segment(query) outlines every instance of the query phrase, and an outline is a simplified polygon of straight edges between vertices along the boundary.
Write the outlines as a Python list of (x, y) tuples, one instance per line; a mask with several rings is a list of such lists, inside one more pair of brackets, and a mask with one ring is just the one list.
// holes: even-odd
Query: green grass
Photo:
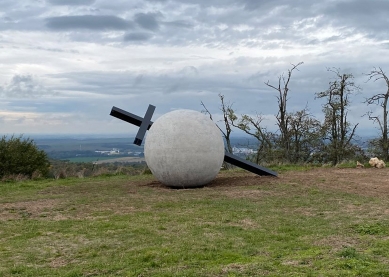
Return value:
[[(385, 213), (389, 208), (388, 198), (376, 198), (331, 190), (319, 185), (309, 188), (298, 183), (257, 181), (246, 185), (205, 187), (200, 189), (174, 190), (155, 185), (152, 175), (131, 176), (121, 176), (75, 179), (34, 181), (0, 184), (0, 276), (389, 276), (389, 219)], [(374, 218), (367, 215), (375, 210)], [(360, 207), (364, 207), (364, 213), (360, 213)], [(383, 211), (381, 215), (376, 210)]]
[(278, 164), (276, 165), (269, 165), (268, 167), (273, 170), (279, 173), (283, 173), (289, 171), (306, 171), (312, 169), (316, 167), (321, 167), (321, 165), (307, 164)]

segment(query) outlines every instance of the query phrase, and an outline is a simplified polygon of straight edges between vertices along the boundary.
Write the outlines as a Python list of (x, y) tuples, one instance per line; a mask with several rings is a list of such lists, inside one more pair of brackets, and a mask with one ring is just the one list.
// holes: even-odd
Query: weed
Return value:
[(355, 248), (351, 247), (344, 247), (338, 254), (340, 257), (345, 258), (357, 258), (358, 256), (358, 254)]
[(351, 227), (358, 233), (364, 235), (389, 235), (389, 222), (385, 221), (381, 222), (377, 222), (371, 223), (358, 224)]

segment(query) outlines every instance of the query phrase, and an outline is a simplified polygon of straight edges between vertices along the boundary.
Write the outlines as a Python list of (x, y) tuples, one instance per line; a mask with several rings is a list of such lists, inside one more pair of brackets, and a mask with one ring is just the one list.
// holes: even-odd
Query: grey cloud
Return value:
[(15, 21), (10, 17), (6, 16), (2, 18), (5, 23), (12, 23)]
[(197, 5), (201, 7), (216, 7), (236, 5), (242, 5), (247, 0), (241, 1), (243, 0), (173, 0), (173, 2), (177, 3), (193, 5)]
[(381, 43), (381, 44), (384, 48), (389, 49), (389, 42), (385, 42)]
[(11, 1), (14, 3), (8, 5), (6, 0), (4, 4), (2, 0), (0, 2), (0, 31), (5, 30), (15, 30), (19, 31), (32, 30), (41, 30), (43, 26), (40, 16), (47, 11), (47, 7), (42, 4), (38, 2), (31, 5), (32, 3), (25, 4), (21, 4), (17, 1)]
[(117, 36), (112, 36), (109, 34), (105, 35), (98, 31), (91, 32), (79, 31), (74, 31), (67, 34), (67, 35), (70, 41), (82, 42), (95, 43), (101, 44), (112, 43), (119, 43), (123, 41), (123, 35), (121, 34), (117, 34)]
[(193, 66), (187, 66), (185, 67), (178, 72), (179, 74), (180, 75), (188, 77), (195, 77), (199, 75), (199, 72), (197, 68)]
[(182, 69), (178, 71), (176, 75), (178, 78), (172, 78), (172, 84), (167, 87), (164, 92), (167, 93), (172, 93), (189, 90), (202, 90), (198, 88), (194, 88), (192, 87), (197, 87), (196, 82), (199, 75), (199, 72), (197, 68), (193, 66), (187, 66)]
[(145, 29), (147, 29), (153, 31), (159, 29), (159, 24), (156, 18), (160, 16), (161, 16), (161, 14), (151, 13), (139, 13), (134, 16), (134, 21), (140, 26)]
[(135, 77), (133, 85), (136, 86), (141, 84), (143, 79), (143, 74), (141, 74)]
[(19, 5), (18, 4), (16, 1), (12, 0), (3, 0), (1, 1), (0, 2), (0, 9), (3, 11), (15, 6)]
[(193, 23), (190, 22), (185, 20), (176, 20), (174, 21), (169, 21), (163, 22), (164, 25), (170, 27), (187, 28), (191, 28), (193, 27)]
[(26, 111), (30, 110), (31, 111), (38, 111), (43, 113), (52, 114), (58, 113), (59, 111), (63, 113), (69, 113), (78, 112), (84, 109), (87, 104), (92, 105), (95, 103), (87, 103), (91, 101), (89, 100), (78, 97), (74, 99), (70, 98), (64, 102), (63, 98), (51, 97), (53, 98), (35, 98), (32, 102), (31, 99), (19, 98), (9, 98), (8, 109), (15, 111), (19, 111), (21, 110)]
[(52, 52), (63, 53), (67, 53), (78, 54), (81, 53), (77, 50), (73, 50), (75, 49), (70, 50), (58, 48), (39, 47), (32, 47), (29, 49), (34, 49), (46, 51)]
[(360, 0), (354, 0), (352, 1), (335, 1), (326, 7), (324, 13), (327, 18), (331, 20), (330, 23), (337, 26), (344, 26), (353, 30), (353, 32), (362, 32), (373, 38), (387, 38), (389, 34), (387, 26), (389, 25), (389, 18), (387, 12), (389, 9), (389, 1), (377, 0), (366, 1)]
[(253, 74), (247, 78), (247, 81), (251, 83), (257, 83), (261, 84), (265, 78), (269, 75), (269, 72), (258, 72), (254, 74)]
[(50, 95), (55, 95), (56, 93), (46, 88), (38, 82), (30, 75), (14, 75), (10, 83), (3, 87), (0, 91), (0, 96), (4, 97), (17, 98), (34, 98), (39, 96)]
[(362, 0), (354, 0), (352, 1), (337, 1), (333, 2), (333, 5), (329, 5), (326, 11), (330, 14), (341, 19), (348, 18), (352, 18), (356, 20), (363, 18), (371, 18), (370, 22), (361, 22), (361, 24), (370, 24), (376, 22), (375, 16), (382, 16), (386, 15), (389, 8), (389, 2), (382, 0), (371, 0), (367, 2)]
[[(283, 62), (277, 57), (271, 58), (259, 58), (246, 65), (250, 69), (240, 73), (232, 70), (236, 66), (231, 66), (231, 62), (225, 64), (221, 63), (215, 64), (211, 67), (198, 67), (188, 66), (176, 71), (165, 73), (138, 72), (134, 71), (120, 72), (76, 72), (50, 75), (54, 78), (63, 78), (72, 80), (73, 84), (67, 85), (62, 89), (72, 91), (82, 91), (90, 93), (91, 97), (95, 95), (107, 95), (114, 97), (133, 97), (130, 99), (138, 99), (145, 98), (149, 100), (152, 96), (157, 105), (162, 97), (168, 97), (175, 106), (178, 98), (185, 96), (185, 101), (189, 102), (196, 98), (200, 95), (206, 93), (214, 94), (221, 93), (225, 95), (226, 99), (236, 102), (236, 106), (239, 112), (256, 111), (271, 114), (276, 112), (275, 91), (267, 87), (264, 83), (269, 80), (271, 84), (276, 84), (280, 74), (287, 72), (290, 64)], [(290, 100), (291, 107), (295, 106), (301, 108), (301, 99), (308, 103), (311, 110), (321, 112), (321, 102), (314, 99), (314, 93), (327, 89), (330, 76), (326, 72), (326, 65), (321, 64), (304, 64), (293, 76), (290, 86), (291, 91)], [(245, 68), (245, 58), (248, 62), (251, 57), (240, 57), (235, 60), (238, 65), (242, 63), (239, 68)], [(364, 71), (360, 68), (356, 68), (350, 64), (356, 74)], [(290, 62), (298, 63), (298, 59)], [(257, 68), (252, 64), (258, 64)]]
[(256, 10), (262, 8), (260, 9), (268, 8), (270, 4), (270, 6), (275, 6), (273, 3), (278, 1), (273, 1), (259, 0), (246, 0), (242, 2), (244, 2), (244, 5), (245, 9), (250, 10)]
[(82, 91), (97, 95), (126, 96), (132, 95), (138, 97), (147, 94), (175, 94), (179, 95), (184, 93), (195, 94), (199, 92), (223, 92), (233, 95), (238, 92), (243, 95), (252, 91), (257, 90), (257, 84), (253, 84), (246, 81), (241, 74), (217, 72), (204, 74), (200, 70), (193, 66), (188, 66), (174, 72), (157, 74), (132, 72), (124, 72), (120, 73), (116, 72), (80, 72), (65, 73), (52, 75), (49, 77), (73, 80), (73, 85), (68, 84), (64, 89), (69, 91), (73, 90)]
[(49, 3), (53, 5), (64, 5), (75, 6), (86, 5), (90, 5), (94, 3), (96, 1), (94, 0), (48, 0)]
[(70, 16), (52, 17), (46, 19), (46, 25), (49, 29), (56, 30), (71, 30), (78, 29), (101, 30), (123, 30), (127, 29), (131, 27), (131, 23), (121, 18), (116, 16), (104, 15), (81, 15), (79, 16)]
[(134, 33), (129, 33), (124, 36), (124, 41), (136, 41), (140, 42), (141, 41), (145, 41), (149, 40), (152, 36), (151, 34), (142, 32), (138, 32)]
[[(93, 5), (94, 12), (88, 11), (86, 7), (68, 6), (69, 11), (91, 13), (97, 15), (84, 15), (53, 17), (48, 18), (44, 21), (39, 18), (34, 18), (37, 22), (19, 20), (20, 16), (12, 16), (13, 19), (22, 22), (17, 24), (10, 23), (1, 25), (0, 29), (42, 29), (44, 22), (47, 28), (58, 31), (79, 30), (92, 30), (96, 32), (73, 32), (69, 34), (69, 38), (76, 41), (94, 41), (98, 43), (151, 41), (157, 45), (181, 45), (200, 44), (210, 47), (219, 47), (223, 45), (237, 45), (266, 48), (268, 43), (277, 44), (280, 39), (287, 44), (291, 41), (307, 44), (315, 44), (324, 42), (309, 37), (310, 32), (315, 31), (318, 27), (331, 25), (333, 21), (326, 18), (306, 23), (304, 20), (320, 15), (332, 3), (326, 1), (322, 4), (312, 3), (296, 0), (293, 4), (285, 0), (278, 0), (274, 2), (246, 0), (208, 0), (181, 0), (160, 1), (156, 0), (146, 1), (137, 0), (131, 1), (119, 0), (114, 3), (102, 1), (96, 1)], [(124, 36), (104, 36), (97, 32), (101, 30), (132, 30)], [(92, 0), (83, 0), (79, 2), (75, 0), (49, 0), (54, 4), (88, 3)], [(120, 17), (123, 12), (136, 10), (132, 21)], [(248, 9), (249, 5), (257, 5), (261, 9), (260, 13), (252, 7)], [(146, 31), (159, 32), (155, 36), (141, 32)], [(241, 24), (253, 29), (238, 29)], [(220, 24), (226, 25), (225, 29), (219, 29)], [(115, 16), (103, 15), (98, 14), (115, 14)], [(275, 26), (279, 27), (276, 31)]]
[(332, 36), (323, 40), (323, 42), (333, 42), (338, 41), (344, 39), (344, 36), (340, 35), (335, 35), (337, 36)]

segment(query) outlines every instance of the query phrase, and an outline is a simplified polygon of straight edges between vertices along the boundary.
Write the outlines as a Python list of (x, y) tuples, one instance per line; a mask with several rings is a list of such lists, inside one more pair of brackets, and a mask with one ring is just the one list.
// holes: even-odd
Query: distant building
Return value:
[(131, 156), (142, 156), (143, 154), (143, 152), (137, 151), (134, 152), (130, 151), (127, 153)]
[(232, 152), (233, 150), (233, 154), (242, 154), (246, 155), (253, 154), (256, 152), (254, 150), (246, 147), (233, 147)]
[(100, 151), (98, 150), (94, 152), (97, 153), (109, 155), (116, 155), (120, 154), (120, 153), (119, 149), (113, 148), (112, 150), (104, 151)]

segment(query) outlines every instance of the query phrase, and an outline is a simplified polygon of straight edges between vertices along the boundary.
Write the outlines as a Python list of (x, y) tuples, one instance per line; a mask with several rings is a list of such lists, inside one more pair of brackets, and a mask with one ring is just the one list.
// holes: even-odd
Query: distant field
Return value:
[(108, 160), (112, 158), (116, 158), (118, 156), (100, 156), (94, 151), (110, 151), (116, 148), (120, 153), (121, 158), (130, 152), (134, 153), (136, 152), (143, 153), (143, 146), (138, 146), (133, 144), (131, 139), (123, 138), (111, 138), (91, 139), (93, 138), (85, 139), (52, 139), (48, 138), (46, 139), (38, 139), (35, 141), (38, 147), (46, 152), (51, 159), (58, 160), (68, 160), (72, 162), (93, 162), (97, 160)]
[(100, 160), (96, 162), (97, 164), (108, 163), (120, 162), (121, 163), (131, 163), (144, 162), (145, 160), (144, 158), (138, 157), (121, 157), (117, 158), (113, 158), (111, 159)]
[(130, 149), (134, 149), (135, 152), (138, 149), (144, 149), (141, 147), (137, 146), (132, 143), (131, 139), (119, 138), (103, 138), (101, 139), (37, 139), (36, 142), (39, 147), (47, 151), (87, 151), (106, 150), (110, 150), (113, 148)]
[(239, 170), (221, 172), (213, 182), (204, 188), (176, 190), (165, 187), (151, 175), (99, 177), (93, 178), (29, 181), (14, 183), (0, 183), (0, 276), (134, 276), (153, 277), (184, 276), (188, 277), (267, 276), (389, 276), (389, 168), (380, 170), (372, 168), (358, 169), (319, 168), (303, 171), (289, 171), (280, 173), (279, 177), (261, 177)]
[(78, 163), (82, 163), (82, 162), (86, 163), (93, 162), (97, 164), (108, 163), (120, 162), (124, 163), (143, 162), (145, 158), (133, 157), (118, 157), (120, 158), (113, 156), (105, 156), (101, 157), (78, 157), (65, 159), (71, 162)]
[(114, 159), (111, 157), (106, 156), (108, 157), (102, 156), (104, 157), (80, 157), (68, 158), (64, 160), (69, 160), (71, 162), (78, 163), (82, 163), (82, 162), (86, 163), (100, 161)]

